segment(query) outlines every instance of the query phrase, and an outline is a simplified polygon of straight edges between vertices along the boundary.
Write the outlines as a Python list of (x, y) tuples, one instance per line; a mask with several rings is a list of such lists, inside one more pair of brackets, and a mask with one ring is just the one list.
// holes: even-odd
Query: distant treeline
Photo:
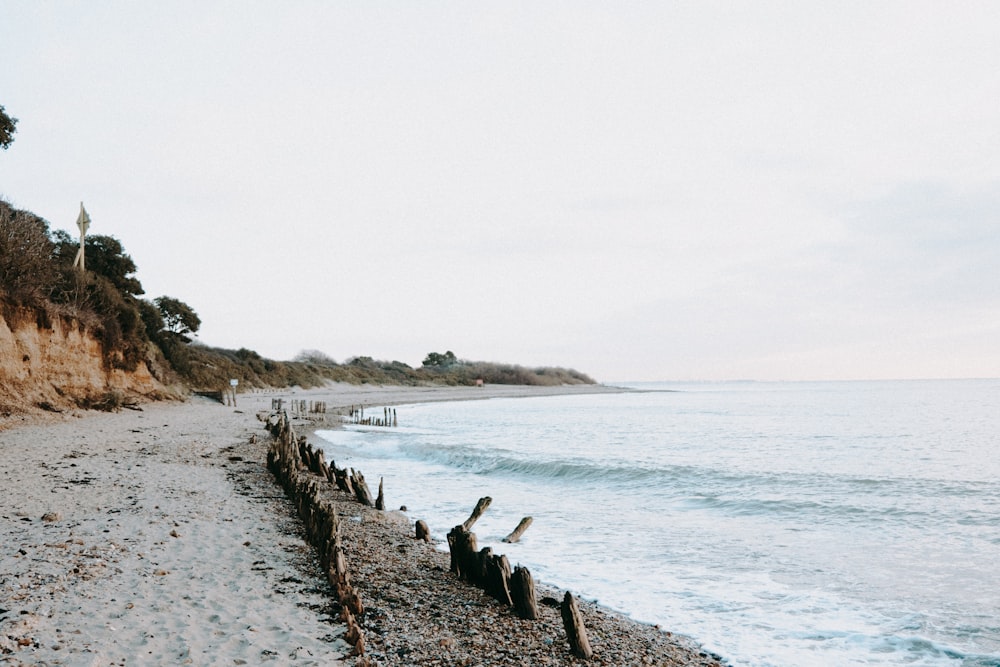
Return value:
[(594, 380), (575, 370), (559, 368), (527, 368), (516, 365), (456, 360), (448, 365), (425, 365), (414, 368), (401, 361), (382, 361), (362, 356), (338, 363), (320, 351), (303, 351), (292, 361), (275, 361), (263, 358), (255, 352), (247, 349), (231, 350), (193, 344), (186, 347), (187, 354), (182, 372), (187, 382), (196, 387), (214, 387), (227, 385), (230, 379), (237, 379), (242, 387), (278, 387), (289, 386), (314, 387), (330, 382), (406, 385), (442, 384), (447, 385), (475, 385), (480, 380), (487, 384), (559, 385), (568, 384), (595, 384)]
[(356, 357), (341, 364), (319, 351), (302, 352), (294, 361), (272, 361), (249, 349), (230, 350), (199, 345), (188, 336), (198, 331), (202, 321), (191, 307), (176, 298), (162, 296), (152, 300), (143, 299), (144, 289), (136, 276), (137, 266), (118, 240), (110, 236), (95, 235), (85, 237), (85, 271), (74, 265), (80, 242), (61, 230), (50, 232), (47, 221), (29, 212), (17, 209), (0, 198), (0, 308), (6, 317), (16, 306), (34, 309), (40, 326), (56, 318), (67, 318), (90, 330), (101, 342), (106, 366), (131, 371), (144, 362), (157, 379), (166, 384), (181, 383), (193, 389), (212, 389), (227, 386), (230, 379), (238, 379), (242, 387), (314, 387), (333, 380), (352, 383), (473, 385), (478, 383), (539, 385), (594, 384), (594, 380), (577, 371), (559, 368), (526, 368), (515, 365), (459, 360), (452, 352), (428, 354), (421, 367), (415, 369), (400, 361), (376, 361), (369, 357)]

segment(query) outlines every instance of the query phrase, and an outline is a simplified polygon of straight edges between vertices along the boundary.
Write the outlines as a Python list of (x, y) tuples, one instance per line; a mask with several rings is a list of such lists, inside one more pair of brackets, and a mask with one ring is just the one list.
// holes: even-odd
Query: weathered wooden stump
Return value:
[(354, 496), (355, 494), (347, 468), (341, 469), (336, 467), (335, 461), (330, 461), (330, 468), (331, 474), (338, 488), (350, 495)]
[(370, 507), (374, 505), (371, 493), (367, 485), (364, 477), (361, 471), (352, 471), (351, 480), (357, 499), (363, 504)]
[(589, 659), (594, 655), (590, 646), (585, 627), (583, 623), (582, 616), (575, 600), (571, 593), (567, 591), (561, 606), (561, 612), (571, 651), (574, 655), (583, 659)]
[(340, 601), (343, 606), (351, 611), (356, 616), (361, 616), (364, 612), (364, 607), (360, 597), (356, 591), (354, 591), (352, 587), (349, 587), (346, 593), (341, 597)]
[(415, 527), (415, 531), (416, 539), (428, 542), (432, 541), (429, 528), (426, 522), (422, 520), (417, 520)]
[(361, 630), (354, 616), (347, 607), (342, 607), (340, 617), (346, 627), (346, 631), (344, 635), (344, 640), (353, 647), (355, 652), (359, 655), (364, 652), (364, 644)]
[(514, 569), (510, 582), (510, 592), (515, 610), (519, 617), (529, 620), (536, 620), (539, 616), (533, 579), (527, 568), (519, 566)]
[(517, 542), (532, 523), (534, 519), (531, 516), (522, 518), (518, 525), (510, 534), (503, 538), (502, 542), (507, 543), (513, 543)]
[(456, 526), (448, 534), (449, 549), (451, 554), (451, 570), (461, 579), (468, 582), (472, 580), (473, 573), (477, 567), (478, 560), (477, 547), (477, 540), (475, 534), (460, 526)]
[(502, 603), (509, 606), (513, 605), (510, 589), (511, 577), (511, 570), (509, 562), (506, 555), (493, 555), (486, 567), (486, 582), (485, 589), (490, 595)]
[(378, 494), (375, 503), (375, 508), (378, 510), (385, 511), (384, 486), (384, 477), (380, 477), (380, 481), (379, 485)]
[(468, 531), (487, 509), (493, 500), (490, 496), (480, 498), (470, 516), (461, 526), (464, 530)]
[(307, 442), (305, 436), (299, 436), (297, 444), (299, 452), (299, 456), (301, 461), (308, 465), (309, 457), (307, 453)]
[(473, 573), (472, 583), (485, 590), (487, 586), (488, 580), (487, 576), (489, 565), (492, 561), (494, 555), (492, 548), (487, 546), (478, 551)]

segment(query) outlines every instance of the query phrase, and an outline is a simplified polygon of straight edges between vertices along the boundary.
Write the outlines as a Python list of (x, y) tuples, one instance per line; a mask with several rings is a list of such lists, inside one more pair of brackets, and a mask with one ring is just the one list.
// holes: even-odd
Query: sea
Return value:
[[(480, 497), (491, 496), (492, 506), (474, 527), (479, 543), (530, 569), (534, 578), (667, 630), (689, 636), (733, 666), (894, 665), (946, 667), (1000, 667), (1000, 379), (836, 382), (624, 383), (630, 392), (519, 398), (397, 406), (398, 428), (354, 427), (319, 432), (328, 461), (362, 470), (373, 489), (383, 477), (388, 507), (406, 506), (410, 519), (425, 519), (443, 551), (447, 530), (466, 519)], [(534, 522), (517, 544), (500, 542), (527, 515)]]

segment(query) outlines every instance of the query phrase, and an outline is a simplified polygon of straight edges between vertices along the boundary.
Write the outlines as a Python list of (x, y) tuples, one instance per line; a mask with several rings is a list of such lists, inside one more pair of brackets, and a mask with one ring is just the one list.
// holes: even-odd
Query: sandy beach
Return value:
[[(256, 415), (276, 397), (325, 401), (330, 409), (493, 397), (614, 390), (600, 387), (384, 387), (333, 385), (322, 390), (240, 394), (235, 407), (196, 397), (184, 403), (154, 403), (116, 413), (67, 413), (31, 423), (7, 423), (0, 433), (0, 523), (4, 548), (0, 552), (0, 665), (351, 664), (336, 603), (291, 504), (263, 465), (270, 436)], [(368, 610), (362, 622), (372, 664), (575, 664), (565, 645), (557, 608), (531, 627), (448, 573), (448, 555), (412, 538), (412, 520), (403, 513), (368, 510), (330, 488), (350, 529), (344, 532), (349, 566)], [(591, 664), (718, 665), (718, 661), (684, 641), (676, 642), (666, 633), (585, 605), (597, 657)]]

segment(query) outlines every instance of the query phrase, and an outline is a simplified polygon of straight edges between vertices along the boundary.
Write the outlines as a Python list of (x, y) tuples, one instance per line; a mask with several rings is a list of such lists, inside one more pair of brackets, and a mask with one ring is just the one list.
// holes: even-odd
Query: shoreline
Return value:
[[(309, 664), (351, 664), (332, 590), (323, 577), (314, 551), (305, 541), (293, 507), (263, 464), (269, 436), (253, 414), (270, 409), (271, 398), (326, 401), (330, 407), (377, 406), (504, 397), (629, 391), (612, 387), (384, 387), (331, 385), (320, 389), (239, 393), (235, 409), (197, 398), (182, 404), (145, 404), (142, 412), (85, 415), (0, 431), (0, 495), (5, 541), (13, 547), (0, 561), (0, 659), (16, 664), (78, 664), (85, 656), (100, 665), (145, 655), (144, 664), (256, 663), (264, 659)], [(344, 515), (348, 565), (368, 610), (361, 623), (374, 664), (578, 664), (569, 654), (557, 609), (539, 605), (548, 620), (527, 623), (448, 572), (448, 555), (413, 537), (411, 520), (400, 512), (380, 512), (344, 497), (335, 500)], [(721, 661), (692, 642), (585, 601), (581, 604), (596, 655), (588, 664), (721, 665)], [(335, 425), (296, 421), (300, 436)], [(539, 584), (539, 598), (557, 595), (550, 587)]]

